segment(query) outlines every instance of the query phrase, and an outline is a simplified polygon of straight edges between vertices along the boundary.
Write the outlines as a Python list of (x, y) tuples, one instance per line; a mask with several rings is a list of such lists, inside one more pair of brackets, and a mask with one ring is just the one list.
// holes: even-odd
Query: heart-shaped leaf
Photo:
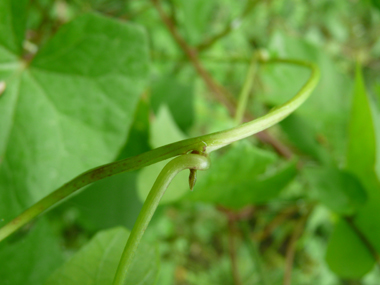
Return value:
[(0, 99), (0, 199), (1, 203), (0, 216), (6, 221), (81, 172), (113, 160), (125, 143), (138, 99), (144, 88), (148, 71), (148, 54), (145, 34), (139, 27), (93, 14), (86, 14), (65, 25), (30, 59), (23, 59), (22, 44), (25, 31), (25, 14), (27, 1), (3, 0), (0, 5), (0, 71), (0, 81), (5, 81), (6, 88)]

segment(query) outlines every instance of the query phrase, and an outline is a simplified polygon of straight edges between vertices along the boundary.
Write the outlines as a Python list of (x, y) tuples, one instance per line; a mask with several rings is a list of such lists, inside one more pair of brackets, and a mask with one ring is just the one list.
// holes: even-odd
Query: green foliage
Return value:
[[(185, 139), (185, 136), (177, 126), (172, 117), (169, 110), (166, 106), (162, 106), (158, 111), (156, 119), (152, 122), (150, 130), (150, 144), (153, 149), (167, 144)], [(165, 160), (147, 167), (140, 171), (137, 180), (138, 194), (141, 200), (144, 201), (148, 194), (162, 168), (167, 164), (168, 160)], [(181, 172), (173, 179), (160, 203), (166, 203), (175, 201), (185, 194), (189, 187), (188, 180), (188, 172)]]
[[(343, 160), (344, 152), (343, 146), (346, 136), (345, 129), (347, 124), (347, 120), (349, 108), (349, 101), (347, 97), (350, 93), (351, 83), (347, 76), (342, 74), (327, 55), (318, 47), (304, 40), (292, 38), (281, 33), (276, 33), (271, 39), (269, 45), (270, 51), (280, 57), (289, 58), (298, 58), (316, 62), (321, 70), (321, 79), (315, 91), (316, 96), (312, 96), (307, 102), (295, 112), (301, 122), (302, 128), (299, 132), (308, 133), (308, 139), (312, 141), (317, 139), (318, 134), (322, 134), (335, 159)], [(300, 87), (302, 83), (308, 76), (302, 69), (293, 67), (277, 65), (265, 67), (261, 76), (263, 81), (265, 93), (262, 98), (272, 105), (276, 105), (280, 104), (293, 95)], [(320, 148), (321, 144), (314, 146), (313, 150), (309, 149), (310, 154), (317, 155), (319, 159), (323, 159)], [(296, 145), (300, 137), (289, 136), (292, 139), (296, 139)], [(294, 129), (288, 128), (284, 131), (294, 132)]]
[(63, 207), (73, 208), (77, 212), (79, 223), (84, 227), (90, 230), (95, 230), (104, 229), (121, 225), (128, 227), (133, 226), (138, 212), (141, 208), (142, 204), (136, 194), (136, 178), (137, 174), (129, 172), (110, 177), (93, 184), (66, 203)]
[(371, 3), (372, 1), (372, 5), (375, 5), (373, 6), (380, 10), (380, 1), (378, 0), (372, 0)]
[(63, 263), (63, 255), (60, 249), (59, 241), (52, 231), (47, 221), (43, 219), (36, 224), (30, 229), (16, 237), (8, 243), (0, 245), (0, 269), (1, 283), (6, 285), (21, 284), (42, 284), (51, 273), (53, 271)]
[(215, 6), (217, 2), (215, 0), (207, 1), (198, 0), (192, 1), (180, 0), (176, 0), (172, 1), (178, 6), (180, 12), (179, 19), (183, 24), (185, 34), (187, 38), (191, 44), (195, 44), (199, 43), (206, 33), (207, 35), (207, 28), (210, 21), (210, 17)]
[(355, 220), (358, 226), (373, 244), (376, 250), (380, 252), (380, 229), (376, 226), (380, 221), (380, 217), (376, 214), (380, 200), (380, 182), (378, 173), (375, 172), (379, 163), (379, 145), (380, 141), (376, 141), (379, 137), (378, 128), (375, 128), (376, 122), (373, 116), (378, 116), (366, 91), (364, 85), (360, 70), (358, 68), (356, 80), (355, 93), (351, 115), (349, 134), (349, 141), (347, 155), (347, 168), (358, 176), (361, 180), (367, 191), (369, 199), (366, 205), (358, 214)]
[(311, 189), (316, 192), (316, 196), (319, 200), (333, 211), (343, 215), (353, 215), (367, 202), (367, 195), (366, 191), (358, 179), (353, 175), (347, 172), (338, 169), (334, 167), (325, 167), (323, 168), (312, 168), (307, 170), (307, 175), (311, 185)]
[[(252, 55), (260, 50), (272, 57), (294, 58), (316, 63), (321, 71), (321, 79), (313, 95), (294, 113), (267, 132), (274, 141), (253, 137), (210, 154), (211, 166), (208, 171), (198, 171), (194, 192), (189, 192), (189, 171), (183, 171), (176, 176), (164, 195), (139, 248), (126, 284), (259, 284), (265, 278), (271, 284), (284, 284), (292, 257), (291, 284), (379, 284), (380, 276), (377, 259), (380, 253), (380, 110), (379, 106), (380, 6), (378, 0), (356, 1), (301, 1), (165, 0), (157, 1), (171, 23), (168, 28), (152, 1), (92, 0), (75, 1), (19, 0), (0, 0), (0, 228), (34, 203), (74, 177), (99, 165), (134, 156), (170, 143), (234, 127), (234, 102), (227, 107), (210, 83), (227, 92), (228, 102), (237, 101)], [(111, 284), (129, 233), (123, 226), (131, 230), (154, 181), (168, 160), (141, 169), (105, 178), (88, 186), (76, 196), (66, 200), (54, 210), (0, 243), (0, 284)], [(246, 109), (249, 116), (259, 117), (294, 96), (310, 75), (306, 69), (280, 64), (259, 64)], [(289, 161), (276, 152), (283, 146), (293, 154)], [(248, 239), (244, 238), (240, 222), (247, 224)], [(192, 61), (182, 47), (185, 43), (193, 54)], [(257, 248), (257, 257), (251, 255), (251, 248)]]
[(331, 159), (326, 149), (321, 146), (316, 137), (316, 132), (312, 124), (304, 120), (298, 115), (292, 114), (287, 118), (280, 123), (281, 128), (284, 130), (288, 139), (297, 149), (303, 153), (308, 155), (317, 161), (329, 163)]
[(175, 122), (180, 127), (182, 131), (186, 131), (192, 126), (194, 118), (193, 111), (194, 113), (193, 100), (193, 86), (191, 82), (186, 84), (173, 80), (171, 76), (158, 79), (152, 86), (151, 103), (152, 108), (157, 115), (160, 108), (163, 104), (167, 104)]
[[(132, 227), (142, 204), (138, 198), (136, 191), (137, 187), (137, 183), (138, 171), (134, 171), (112, 176), (96, 182), (92, 184), (85, 190), (62, 205), (59, 209), (61, 210), (67, 208), (75, 209), (80, 224), (86, 228), (92, 230), (96, 230), (123, 225), (128, 228)], [(128, 140), (118, 156), (118, 160), (128, 157), (141, 153), (150, 149), (148, 142), (149, 138), (149, 107), (143, 98), (138, 104), (133, 123), (129, 131)]]
[(356, 77), (353, 102), (352, 103), (351, 116), (349, 128), (349, 136), (347, 154), (347, 168), (352, 172), (358, 175), (363, 181), (367, 180), (368, 171), (373, 172), (375, 167), (377, 150), (376, 147), (376, 134), (373, 119), (371, 103), (366, 91), (360, 68), (357, 67)]
[[(258, 149), (247, 143), (237, 143), (221, 157), (211, 157), (214, 165), (209, 171), (199, 174), (199, 181), (194, 192), (188, 195), (189, 200), (206, 202), (222, 206), (233, 209), (240, 209), (248, 205), (265, 203), (277, 197), (279, 193), (296, 175), (295, 163), (291, 162), (283, 166), (279, 169), (275, 169), (273, 165), (277, 158), (272, 153)], [(269, 166), (273, 166), (271, 170)]]
[[(371, 104), (364, 86), (362, 75), (358, 66), (356, 74), (355, 86), (349, 128), (349, 136), (347, 152), (347, 170), (356, 175), (360, 180), (363, 186), (366, 188), (368, 199), (364, 206), (358, 210), (353, 220), (354, 226), (357, 227), (373, 246), (371, 255), (379, 253), (380, 246), (379, 242), (380, 236), (378, 225), (380, 221), (379, 217), (376, 213), (380, 202), (380, 183), (375, 171), (376, 153), (376, 136), (372, 114)], [(374, 262), (373, 258), (368, 252), (369, 250), (358, 237), (354, 229), (340, 222), (335, 227), (335, 231), (330, 240), (327, 255), (327, 260), (331, 268), (340, 275), (344, 277), (357, 278), (361, 277), (371, 269)], [(357, 199), (357, 195), (350, 193), (350, 200)], [(348, 242), (350, 245), (350, 250), (343, 251)], [(344, 214), (353, 214), (345, 212)], [(336, 203), (333, 207), (337, 207)]]
[[(121, 254), (130, 233), (123, 228), (114, 228), (109, 230), (100, 232), (87, 244), (70, 259), (50, 276), (46, 284), (112, 284), (116, 270)], [(132, 265), (130, 273), (128, 276), (128, 284), (154, 284), (158, 274), (159, 266), (158, 251), (154, 246), (142, 243), (137, 251), (135, 261)]]
[[(1, 201), (8, 201), (2, 205), (0, 213), (7, 220), (74, 176), (86, 170), (115, 158), (126, 138), (138, 97), (144, 86), (148, 68), (146, 42), (144, 34), (139, 28), (92, 14), (86, 14), (63, 26), (46, 45), (39, 50), (31, 62), (21, 58), (11, 63), (7, 57), (0, 64), (5, 65), (14, 64), (20, 66), (4, 77), (7, 87), (1, 98), (0, 119), (2, 121), (0, 151), (2, 159), (0, 163), (0, 189)], [(20, 56), (22, 29), (13, 42), (2, 40), (3, 59), (10, 50), (14, 56)], [(14, 23), (9, 27), (19, 31), (25, 20), (15, 9), (25, 12), (25, 6), (0, 10), (1, 15), (13, 15)], [(12, 192), (5, 191), (12, 184)], [(12, 29), (5, 36), (12, 35)]]
[(373, 268), (375, 261), (372, 255), (357, 235), (352, 229), (344, 220), (339, 220), (336, 225), (333, 233), (330, 239), (326, 254), (326, 259), (331, 269), (343, 278), (351, 278), (356, 279), (361, 277), (367, 273)]

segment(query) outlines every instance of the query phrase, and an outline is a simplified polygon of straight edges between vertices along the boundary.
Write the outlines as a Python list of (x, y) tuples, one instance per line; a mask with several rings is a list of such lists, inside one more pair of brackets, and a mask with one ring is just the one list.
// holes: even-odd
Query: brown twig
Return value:
[(307, 212), (307, 213), (302, 216), (297, 222), (295, 226), (295, 228), (289, 242), (289, 246), (287, 247), (286, 254), (286, 259), (285, 270), (284, 274), (283, 285), (291, 285), (291, 278), (294, 260), (294, 258), (296, 250), (296, 244), (302, 233), (307, 220), (312, 211), (313, 207), (310, 207)]
[(287, 208), (281, 212), (270, 221), (265, 227), (262, 231), (254, 235), (255, 240), (260, 241), (262, 241), (269, 237), (276, 228), (284, 222), (287, 221), (288, 218), (293, 215), (299, 211), (299, 207), (297, 205)]
[(193, 48), (190, 47), (179, 33), (170, 18), (166, 14), (163, 10), (158, 0), (152, 0), (152, 1), (162, 20), (170, 32), (174, 39), (181, 48), (192, 64), (198, 73), (202, 78), (205, 82), (208, 87), (220, 102), (227, 106), (228, 110), (236, 108), (235, 107), (232, 102), (232, 99), (228, 98), (223, 93), (225, 92), (222, 87), (217, 84), (210, 75), (203, 67), (200, 62), (197, 56), (197, 51)]
[(222, 206), (217, 206), (217, 209), (221, 212), (227, 217), (228, 221), (228, 234), (229, 250), (229, 254), (231, 262), (231, 269), (233, 277), (234, 283), (236, 285), (242, 284), (241, 282), (240, 275), (238, 269), (236, 254), (236, 226), (238, 221), (248, 219), (252, 214), (254, 210), (253, 206), (248, 206), (244, 208), (239, 211), (234, 211), (229, 209)]
[[(218, 84), (204, 68), (201, 63), (197, 55), (197, 49), (190, 47), (184, 39), (179, 33), (175, 26), (171, 20), (166, 14), (160, 4), (158, 0), (151, 0), (159, 14), (161, 19), (164, 23), (174, 39), (183, 51), (190, 61), (209, 89), (218, 101), (225, 105), (231, 115), (234, 116), (236, 109), (236, 103), (234, 99), (223, 87)], [(279, 141), (264, 131), (260, 132), (255, 135), (263, 142), (272, 145), (273, 147), (278, 153), (286, 158), (292, 157), (292, 153), (289, 148), (288, 148)], [(244, 117), (244, 121), (251, 121), (254, 117), (246, 112)]]
[(170, 18), (172, 22), (176, 27), (178, 23), (178, 21), (177, 12), (175, 2), (174, 4), (174, 0), (169, 0), (168, 2), (170, 6)]
[(243, 219), (249, 219), (249, 217), (251, 217), (254, 211), (254, 207), (252, 206), (247, 206), (243, 208), (238, 211), (234, 211), (228, 208), (219, 205), (217, 208), (218, 210), (227, 216), (228, 220), (239, 221)]
[[(252, 59), (246, 56), (235, 56), (223, 57), (208, 55), (207, 54), (201, 55), (200, 53), (199, 57), (201, 60), (209, 62), (218, 63), (224, 64), (239, 63), (246, 65), (250, 63), (251, 60)], [(183, 56), (173, 56), (163, 52), (153, 51), (152, 50), (151, 55), (154, 60), (162, 61), (187, 62), (189, 62), (187, 58)]]

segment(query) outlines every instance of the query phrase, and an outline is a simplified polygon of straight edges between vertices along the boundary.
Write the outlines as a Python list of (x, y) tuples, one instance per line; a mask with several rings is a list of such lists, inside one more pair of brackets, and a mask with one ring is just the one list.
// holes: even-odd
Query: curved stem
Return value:
[(120, 261), (114, 280), (114, 284), (124, 284), (127, 276), (127, 272), (131, 265), (136, 251), (142, 237), (163, 195), (173, 178), (181, 171), (185, 169), (205, 170), (209, 168), (209, 158), (198, 154), (187, 154), (178, 157), (170, 161), (163, 169), (160, 173), (147, 197), (129, 237)]
[(282, 63), (296, 65), (308, 68), (312, 71), (309, 79), (292, 99), (261, 117), (231, 129), (189, 139), (170, 144), (124, 160), (114, 162), (92, 169), (80, 175), (62, 186), (35, 204), (0, 229), (0, 242), (4, 239), (30, 221), (42, 213), (50, 209), (81, 188), (100, 179), (123, 172), (135, 170), (172, 157), (189, 153), (193, 151), (200, 153), (209, 153), (225, 146), (235, 141), (243, 139), (268, 128), (274, 125), (286, 117), (300, 106), (309, 96), (317, 84), (320, 76), (318, 67), (314, 64), (298, 60), (275, 59), (267, 61), (267, 63)]

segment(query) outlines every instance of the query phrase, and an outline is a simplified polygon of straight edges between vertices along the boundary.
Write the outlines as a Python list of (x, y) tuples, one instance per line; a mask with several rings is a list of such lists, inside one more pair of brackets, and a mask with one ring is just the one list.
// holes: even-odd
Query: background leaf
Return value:
[(279, 123), (284, 132), (285, 132), (290, 144), (295, 145), (296, 149), (302, 152), (302, 154), (306, 154), (317, 160), (321, 162), (326, 163), (330, 162), (331, 158), (328, 153), (326, 149), (318, 142), (315, 131), (311, 123), (307, 121), (302, 119), (303, 118), (296, 114), (292, 114), (288, 117)]
[(211, 157), (212, 165), (209, 170), (199, 173), (196, 185), (193, 192), (188, 194), (188, 198), (193, 201), (200, 201), (220, 205), (229, 208), (238, 209), (251, 204), (260, 204), (276, 197), (279, 193), (294, 177), (296, 172), (294, 163), (290, 163), (279, 169), (270, 169), (270, 166), (276, 161), (276, 157), (271, 153), (256, 148), (246, 142), (237, 143), (223, 155), (218, 157)]
[(143, 90), (148, 72), (147, 52), (145, 35), (140, 28), (93, 14), (86, 14), (63, 26), (59, 31), (37, 54), (18, 78), (9, 80), (8, 87), (2, 97), (12, 97), (8, 101), (2, 102), (2, 108), (13, 110), (0, 118), (5, 121), (6, 132), (1, 135), (0, 189), (1, 201), (8, 201), (1, 206), (0, 215), (7, 220), (65, 182), (84, 171), (96, 166), (113, 160), (125, 142), (132, 120), (132, 116), (139, 96)]
[(205, 33), (210, 20), (210, 16), (215, 8), (216, 1), (211, 0), (211, 1), (194, 0), (194, 1), (179, 0), (175, 0), (174, 3), (180, 7), (181, 14), (179, 15), (184, 27), (187, 38), (191, 44), (199, 43), (202, 37)]
[(338, 169), (334, 167), (325, 167), (321, 168), (311, 168), (306, 170), (307, 176), (312, 185), (310, 188), (316, 192), (316, 196), (319, 200), (333, 211), (342, 215), (352, 215), (366, 203), (367, 199), (367, 192), (358, 179), (353, 175), (347, 172)]
[(378, 0), (371, 0), (372, 3), (374, 7), (376, 7), (379, 11), (380, 9), (380, 1)]
[[(162, 106), (159, 111), (155, 120), (151, 126), (150, 144), (154, 148), (185, 139), (185, 135), (181, 132), (175, 123), (167, 107), (166, 106)], [(144, 202), (162, 168), (168, 163), (171, 159), (159, 162), (144, 168), (139, 173), (137, 181), (138, 193), (141, 200)], [(189, 189), (188, 178), (189, 172), (185, 170), (177, 174), (170, 184), (160, 202), (162, 204), (174, 202), (184, 195)]]
[(151, 101), (151, 105), (154, 112), (158, 114), (159, 109), (164, 103), (168, 107), (176, 123), (181, 130), (185, 132), (189, 129), (193, 123), (194, 119), (193, 92), (193, 86), (190, 84), (185, 84), (177, 80), (171, 76), (167, 76), (159, 79), (155, 81), (152, 87)]
[(59, 240), (52, 232), (46, 220), (42, 218), (37, 224), (33, 225), (29, 232), (20, 233), (0, 245), (0, 277), (1, 283), (5, 285), (24, 284), (43, 284), (52, 271), (59, 267), (63, 262), (64, 257), (61, 251)]
[(361, 72), (359, 66), (357, 69), (355, 84), (355, 91), (352, 106), (349, 130), (349, 136), (347, 152), (347, 169), (358, 176), (365, 187), (369, 198), (367, 203), (355, 218), (355, 223), (363, 232), (379, 253), (380, 251), (380, 219), (378, 212), (378, 206), (380, 202), (380, 182), (375, 170), (375, 166), (377, 155), (376, 131), (373, 117), (375, 114), (372, 110), (371, 102), (367, 94)]
[(375, 165), (376, 155), (376, 133), (374, 128), (373, 113), (370, 100), (369, 100), (364, 83), (360, 67), (357, 67), (356, 75), (354, 95), (352, 103), (351, 118), (349, 128), (349, 136), (347, 152), (347, 168), (354, 173), (363, 178), (367, 177), (367, 171), (373, 171)]
[[(56, 271), (52, 275), (48, 280), (47, 284), (112, 284), (120, 258), (129, 235), (128, 231), (121, 227), (103, 231), (98, 233), (91, 241), (75, 254), (72, 258)], [(127, 276), (128, 284), (132, 285), (137, 284), (155, 284), (157, 277), (159, 266), (158, 250), (155, 247), (142, 242), (139, 246), (129, 272)]]
[[(0, 63), (4, 63), (3, 62), (6, 56), (12, 54), (18, 56), (22, 55), (22, 46), (24, 39), (25, 33), (26, 17), (28, 0), (13, 1), (11, 0), (3, 0), (0, 4), (1, 17), (0, 18)], [(13, 16), (17, 15), (17, 17)]]
[[(365, 89), (360, 69), (357, 68), (354, 93), (349, 128), (349, 137), (347, 153), (347, 169), (358, 177), (366, 190), (368, 198), (367, 202), (356, 214), (353, 219), (354, 226), (358, 228), (370, 244), (379, 252), (380, 246), (379, 240), (380, 236), (380, 231), (378, 226), (380, 222), (378, 214), (378, 206), (380, 202), (380, 185), (375, 172), (376, 146), (376, 138), (370, 102)], [(374, 262), (373, 258), (367, 246), (352, 229), (345, 222), (341, 221), (337, 225), (335, 230), (329, 242), (327, 254), (327, 261), (332, 269), (338, 274), (343, 277), (354, 278), (359, 278), (366, 274), (372, 267)], [(335, 203), (334, 207), (339, 206)]]
[(344, 278), (359, 278), (363, 276), (373, 268), (375, 261), (372, 255), (354, 231), (349, 226), (345, 221), (341, 220), (335, 225), (335, 228), (329, 242), (326, 254), (326, 259), (331, 269), (340, 276)]
[[(309, 139), (316, 140), (320, 135), (325, 141), (325, 147), (332, 151), (336, 159), (342, 160), (344, 155), (344, 146), (346, 123), (349, 112), (349, 105), (346, 97), (350, 94), (351, 84), (347, 77), (341, 73), (328, 56), (317, 46), (309, 42), (279, 33), (275, 33), (271, 39), (269, 45), (270, 51), (278, 57), (302, 59), (317, 63), (321, 71), (321, 79), (313, 94), (295, 113), (300, 120), (304, 120), (303, 127), (309, 130), (302, 130), (313, 136)], [(263, 100), (275, 106), (281, 104), (292, 97), (307, 79), (309, 73), (302, 68), (297, 68), (280, 64), (265, 66), (261, 74), (264, 86), (265, 94)], [(322, 114), (319, 110), (323, 110)]]
[[(375, 285), (380, 279), (380, 271), (366, 256), (371, 246), (379, 250), (379, 203), (380, 145), (379, 116), (374, 107), (379, 108), (379, 98), (380, 14), (371, 1), (227, 0), (216, 1), (186, 0), (157, 1), (177, 32), (174, 37), (151, 1), (97, 0), (67, 1), (27, 0), (0, 0), (0, 85), (7, 87), (0, 95), (0, 226), (34, 201), (89, 167), (142, 153), (158, 145), (234, 127), (233, 114), (207, 87), (199, 65), (233, 98), (238, 99), (252, 53), (264, 49), (272, 56), (303, 59), (318, 64), (322, 77), (317, 89), (303, 106), (279, 125), (268, 130), (269, 134), (294, 154), (292, 162), (279, 159), (272, 144), (253, 136), (244, 142), (247, 149), (238, 145), (213, 152), (211, 170), (200, 172), (194, 192), (188, 191), (188, 170), (181, 173), (180, 183), (165, 195), (169, 200), (158, 208), (144, 236), (146, 240), (159, 243), (163, 269), (157, 284), (237, 284), (236, 277), (244, 284), (260, 284), (258, 264), (262, 263), (263, 274), (269, 277), (269, 284), (284, 284), (284, 269), (289, 263), (289, 254), (294, 257), (290, 284), (352, 284)], [(31, 224), (0, 244), (0, 264), (10, 261), (1, 271), (0, 284), (5, 279), (25, 284), (44, 283), (48, 269), (52, 271), (61, 263), (45, 253), (55, 247), (59, 256), (71, 257), (99, 230), (118, 225), (132, 226), (142, 203), (136, 192), (137, 180), (151, 180), (144, 188), (148, 191), (163, 166), (158, 166), (155, 173), (140, 175), (136, 170), (99, 181), (47, 214), (46, 227), (27, 247), (23, 245), (40, 225)], [(305, 69), (282, 64), (260, 64), (247, 107), (252, 116), (258, 117), (296, 94), (309, 72)], [(350, 108), (356, 61), (363, 66), (363, 82), (356, 88), (353, 111), (350, 119)], [(236, 225), (245, 219), (250, 237), (259, 256), (252, 259), (241, 229)], [(332, 234), (336, 218), (347, 227)], [(186, 43), (192, 51), (191, 60), (182, 48)], [(237, 275), (232, 273), (233, 253), (236, 257)], [(24, 274), (14, 277), (18, 263)], [(150, 122), (162, 122), (150, 130)], [(360, 191), (358, 182), (366, 190), (366, 196)], [(186, 42), (178, 45), (178, 34)], [(148, 63), (151, 79), (146, 80)], [(219, 203), (231, 208), (220, 210)], [(345, 191), (355, 185), (353, 193)], [(34, 249), (43, 253), (38, 258)], [(324, 258), (328, 247), (328, 263)], [(144, 27), (144, 33), (136, 24)]]
[[(71, 208), (78, 210), (78, 222), (87, 229), (95, 230), (99, 230), (122, 225), (128, 228), (132, 228), (142, 206), (142, 204), (137, 194), (137, 187), (136, 183), (139, 170), (137, 171), (127, 172), (112, 176), (96, 182), (88, 186), (85, 191), (82, 191), (71, 199), (66, 201), (60, 208), (70, 209)], [(129, 133), (128, 140), (118, 157), (117, 160), (137, 155), (146, 151), (150, 150), (149, 141), (149, 107), (144, 97), (139, 102), (134, 118), (134, 120)]]

